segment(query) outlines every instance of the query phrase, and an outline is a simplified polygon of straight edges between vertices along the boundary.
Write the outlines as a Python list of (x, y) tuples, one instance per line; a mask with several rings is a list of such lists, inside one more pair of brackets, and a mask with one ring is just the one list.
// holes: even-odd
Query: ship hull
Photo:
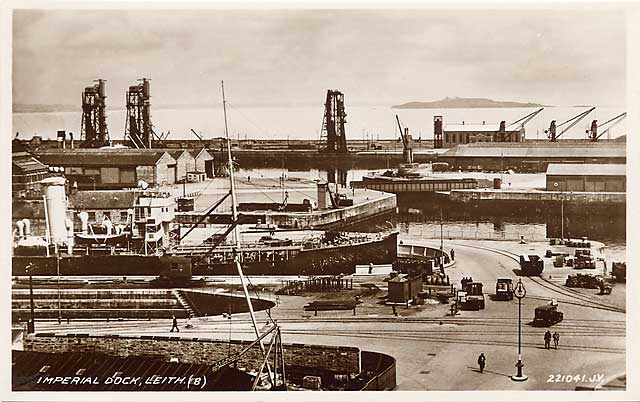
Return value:
[[(302, 251), (286, 260), (243, 263), (243, 272), (247, 275), (329, 275), (350, 274), (355, 272), (355, 265), (368, 264), (391, 264), (397, 257), (397, 232), (377, 240), (354, 245), (327, 247)], [(59, 271), (61, 276), (156, 276), (166, 271), (166, 267), (159, 256), (122, 255), (84, 255), (62, 256), (59, 262)], [(56, 276), (58, 272), (58, 265), (54, 256), (13, 256), (12, 272), (13, 276), (24, 276), (26, 264), (34, 264), (30, 272), (35, 276)], [(237, 275), (237, 269), (235, 263), (198, 263), (197, 258), (193, 257), (192, 275), (197, 276), (224, 275)]]

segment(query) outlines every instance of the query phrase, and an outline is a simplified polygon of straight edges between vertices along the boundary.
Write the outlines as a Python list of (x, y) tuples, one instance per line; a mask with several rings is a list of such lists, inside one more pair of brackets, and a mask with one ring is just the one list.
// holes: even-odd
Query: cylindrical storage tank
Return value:
[(501, 179), (499, 178), (494, 178), (493, 181), (493, 188), (496, 189), (501, 189)]
[(65, 179), (61, 177), (52, 177), (44, 179), (40, 182), (43, 187), (46, 205), (45, 204), (48, 220), (50, 239), (51, 243), (63, 243), (67, 241), (66, 212), (67, 208), (66, 204), (65, 185)]

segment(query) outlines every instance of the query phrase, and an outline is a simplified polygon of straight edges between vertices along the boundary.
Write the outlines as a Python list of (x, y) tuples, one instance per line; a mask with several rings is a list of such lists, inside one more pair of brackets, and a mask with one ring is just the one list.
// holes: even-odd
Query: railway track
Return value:
[[(563, 296), (571, 298), (567, 299), (558, 300), (564, 303), (572, 304), (603, 310), (622, 313), (626, 313), (626, 309), (604, 303), (595, 298), (557, 284), (541, 277), (533, 276), (527, 276), (528, 279), (542, 287)], [(519, 262), (519, 255), (508, 251), (486, 247), (467, 245), (469, 244), (454, 243), (460, 246), (474, 248), (488, 251), (503, 255)]]

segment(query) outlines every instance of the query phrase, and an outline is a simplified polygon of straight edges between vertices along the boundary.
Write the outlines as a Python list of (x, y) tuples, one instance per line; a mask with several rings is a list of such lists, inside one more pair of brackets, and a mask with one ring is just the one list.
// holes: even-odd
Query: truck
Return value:
[(483, 284), (479, 282), (466, 282), (463, 287), (462, 291), (458, 293), (458, 303), (461, 309), (466, 310), (479, 310), (485, 308), (485, 301), (483, 291)]
[(626, 263), (624, 262), (613, 262), (612, 265), (612, 276), (615, 278), (616, 282), (626, 282)]
[(557, 310), (557, 303), (553, 303), (536, 307), (535, 312), (534, 319), (532, 323), (533, 326), (542, 327), (548, 327), (553, 325), (563, 320), (563, 313)]
[(520, 265), (522, 274), (526, 276), (540, 276), (544, 268), (544, 262), (540, 256), (536, 255), (520, 255)]
[(496, 283), (496, 287), (495, 296), (496, 300), (513, 300), (514, 296), (514, 289), (513, 282), (511, 278), (498, 278)]

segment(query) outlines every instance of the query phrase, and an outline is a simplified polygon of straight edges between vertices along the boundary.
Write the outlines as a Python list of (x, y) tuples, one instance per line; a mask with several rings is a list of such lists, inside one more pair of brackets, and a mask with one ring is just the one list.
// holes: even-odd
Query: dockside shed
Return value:
[(626, 165), (622, 164), (549, 164), (546, 173), (546, 191), (600, 192), (626, 192)]

